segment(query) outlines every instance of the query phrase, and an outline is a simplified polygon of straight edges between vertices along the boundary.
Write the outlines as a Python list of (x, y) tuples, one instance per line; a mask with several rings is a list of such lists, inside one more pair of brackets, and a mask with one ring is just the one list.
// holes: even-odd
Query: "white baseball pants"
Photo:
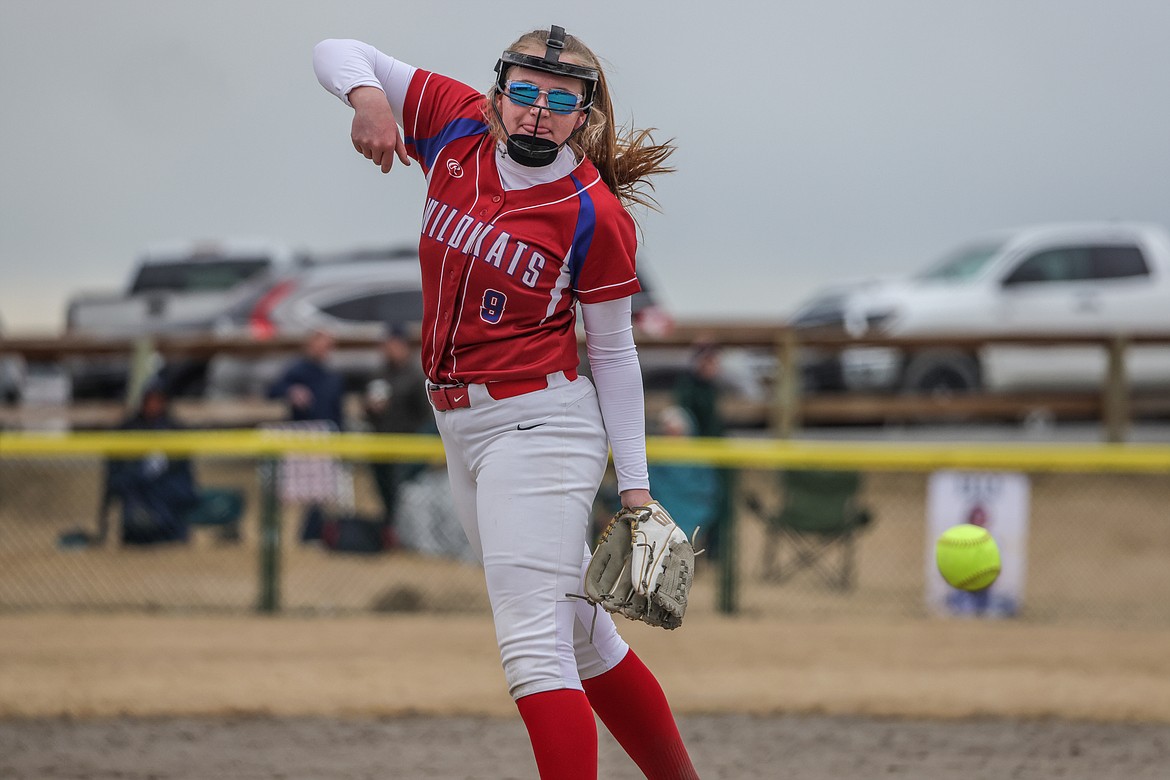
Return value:
[(502, 400), (491, 399), (484, 385), (468, 385), (472, 406), (435, 413), (445, 450), (455, 507), (473, 549), (483, 563), (502, 663), (513, 699), (545, 691), (581, 687), (581, 681), (608, 671), (624, 658), (628, 649), (608, 612), (565, 594), (583, 594), (583, 574), (590, 558), (588, 532), (592, 506), (608, 460), (608, 443), (594, 387), (585, 376), (571, 381), (555, 373), (546, 389)]

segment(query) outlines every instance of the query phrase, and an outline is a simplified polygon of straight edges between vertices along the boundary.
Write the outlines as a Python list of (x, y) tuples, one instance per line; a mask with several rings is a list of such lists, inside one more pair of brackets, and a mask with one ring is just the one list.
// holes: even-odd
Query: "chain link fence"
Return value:
[[(1052, 623), (1107, 623), (1118, 625), (1170, 627), (1170, 476), (1163, 474), (1098, 472), (1025, 472), (1031, 494), (1027, 503), (1024, 575), (1018, 616), (1025, 620)], [(754, 470), (739, 474), (738, 603), (741, 613), (771, 618), (833, 616), (871, 618), (929, 615), (926, 594), (928, 577), (933, 576), (933, 541), (928, 514), (929, 472), (868, 471), (861, 473), (857, 504), (869, 512), (871, 520), (858, 530), (854, 543), (851, 588), (839, 588), (842, 549), (825, 549), (820, 566), (779, 568), (780, 576), (792, 575), (777, 583), (775, 562), (796, 559), (791, 540), (780, 539), (773, 551), (767, 542), (775, 527), (748, 506), (754, 493), (779, 493), (777, 472)]]
[[(238, 494), (243, 500), (238, 523), (189, 524), (186, 541), (134, 544), (123, 542), (127, 518), (119, 501), (103, 508), (105, 459), (92, 457), (4, 458), (0, 458), (0, 609), (167, 610), (242, 611), (255, 609), (302, 613), (347, 613), (369, 611), (487, 611), (480, 569), (450, 508), (445, 469), (433, 464), (398, 464), (411, 475), (398, 489), (395, 536), (387, 540), (382, 523), (384, 511), (370, 463), (304, 458), (287, 461), (231, 457), (193, 457), (191, 461), (199, 488)], [(336, 481), (307, 491), (303, 481), (312, 476)]]
[[(339, 456), (288, 458), (271, 452), (202, 454), (170, 453), (169, 458), (189, 458), (199, 486), (242, 497), (238, 524), (196, 522), (183, 542), (143, 545), (123, 544), (125, 515), (118, 505), (102, 507), (109, 454), (69, 453), (67, 443), (51, 455), (7, 452), (0, 441), (0, 610), (123, 610), (276, 611), (299, 614), (383, 611), (488, 612), (482, 574), (452, 513), (444, 466), (434, 458), (394, 464), (405, 477), (398, 491), (394, 543), (384, 550), (368, 534), (346, 543), (341, 536), (364, 523), (376, 527), (383, 510), (374, 465), (364, 460), (360, 443)], [(691, 612), (733, 612), (752, 619), (873, 618), (927, 615), (925, 594), (930, 558), (927, 488), (930, 468), (860, 468), (848, 458), (816, 468), (854, 469), (858, 477), (857, 504), (870, 518), (854, 537), (849, 583), (841, 587), (842, 546), (828, 546), (814, 566), (796, 566), (791, 539), (779, 537), (773, 520), (785, 498), (784, 468), (733, 464), (730, 455), (719, 463), (729, 488), (729, 509), (712, 550), (701, 556)], [(1027, 516), (1026, 580), (1018, 618), (1031, 621), (1108, 623), (1170, 627), (1170, 469), (1114, 466), (1104, 469), (1025, 469), (1030, 488)], [(326, 520), (325, 538), (302, 539), (314, 518)], [(322, 485), (317, 493), (304, 489), (311, 476)], [(988, 469), (987, 460), (976, 458), (969, 467)], [(600, 523), (609, 508), (599, 504), (596, 520)], [(946, 467), (963, 467), (961, 456)], [(808, 533), (814, 545), (827, 540)], [(383, 441), (378, 452), (394, 449)]]

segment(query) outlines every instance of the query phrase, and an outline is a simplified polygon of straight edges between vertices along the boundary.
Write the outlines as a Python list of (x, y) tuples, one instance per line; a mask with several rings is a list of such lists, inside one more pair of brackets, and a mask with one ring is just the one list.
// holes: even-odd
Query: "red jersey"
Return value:
[(407, 152), (419, 162), (429, 181), (419, 247), (423, 283), (422, 364), (430, 381), (471, 383), (536, 377), (578, 367), (575, 302), (594, 303), (630, 296), (640, 289), (635, 270), (636, 236), (633, 220), (586, 158), (567, 176), (524, 189), (504, 190), (496, 163), (497, 141), (489, 134), (484, 115), (486, 96), (457, 81), (419, 69), (410, 82), (402, 115)]

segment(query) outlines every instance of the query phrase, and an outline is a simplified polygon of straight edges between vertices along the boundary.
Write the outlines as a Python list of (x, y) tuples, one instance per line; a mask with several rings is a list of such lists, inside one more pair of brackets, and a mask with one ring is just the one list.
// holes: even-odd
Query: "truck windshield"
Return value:
[(917, 275), (919, 280), (950, 281), (962, 281), (973, 278), (981, 272), (991, 258), (997, 254), (1003, 246), (1003, 242), (994, 242), (969, 245), (952, 252), (927, 270)]
[(227, 290), (269, 267), (269, 258), (234, 258), (228, 259), (151, 263), (142, 267), (136, 277), (131, 288), (131, 294), (150, 292), (191, 292)]

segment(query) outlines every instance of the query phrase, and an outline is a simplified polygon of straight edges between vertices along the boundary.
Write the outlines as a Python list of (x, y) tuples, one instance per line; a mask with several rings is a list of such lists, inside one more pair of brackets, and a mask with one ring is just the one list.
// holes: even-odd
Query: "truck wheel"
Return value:
[(927, 395), (950, 395), (975, 392), (981, 388), (979, 364), (974, 356), (955, 350), (929, 350), (917, 354), (908, 361), (904, 370), (902, 387), (905, 392)]

